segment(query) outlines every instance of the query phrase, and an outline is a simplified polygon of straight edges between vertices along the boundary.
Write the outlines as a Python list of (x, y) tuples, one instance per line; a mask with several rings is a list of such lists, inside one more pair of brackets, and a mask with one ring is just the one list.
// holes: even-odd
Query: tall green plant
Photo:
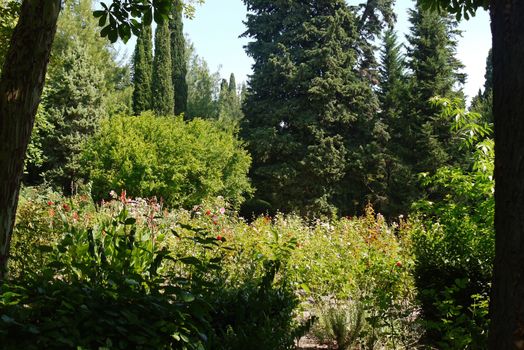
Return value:
[(170, 37), (168, 22), (166, 21), (157, 25), (155, 33), (155, 49), (152, 78), (152, 105), (153, 109), (157, 115), (174, 115), (174, 93), (172, 71), (172, 63)]
[(133, 111), (135, 115), (137, 115), (145, 111), (152, 109), (152, 102), (153, 98), (152, 93), (153, 52), (152, 51), (152, 34), (150, 26), (145, 26), (137, 39), (133, 60), (133, 84), (134, 88), (133, 93)]

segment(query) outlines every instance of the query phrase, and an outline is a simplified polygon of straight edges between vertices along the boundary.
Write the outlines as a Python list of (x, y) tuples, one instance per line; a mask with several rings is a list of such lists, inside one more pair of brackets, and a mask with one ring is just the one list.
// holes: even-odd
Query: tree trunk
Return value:
[(25, 155), (33, 127), (35, 116), (42, 92), (46, 71), (61, 5), (61, 0), (23, 0), (19, 20), (12, 37), (0, 80), (0, 283), (4, 280), (7, 270), (7, 261), (18, 201), (19, 189), (23, 172)]
[(489, 348), (498, 350), (511, 349), (524, 349), (524, 0), (492, 0), (491, 5), (491, 23), (493, 39), (493, 112), (495, 123), (495, 214), (496, 249), (491, 302), (491, 324), (489, 338)]

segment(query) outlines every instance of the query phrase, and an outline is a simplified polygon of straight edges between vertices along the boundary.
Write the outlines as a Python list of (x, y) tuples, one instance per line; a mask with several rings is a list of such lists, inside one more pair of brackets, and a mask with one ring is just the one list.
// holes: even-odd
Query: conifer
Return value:
[(172, 65), (170, 49), (170, 38), (168, 25), (167, 21), (165, 21), (157, 26), (155, 34), (155, 52), (153, 68), (152, 85), (152, 107), (157, 115), (165, 116), (174, 114), (174, 92), (172, 80)]

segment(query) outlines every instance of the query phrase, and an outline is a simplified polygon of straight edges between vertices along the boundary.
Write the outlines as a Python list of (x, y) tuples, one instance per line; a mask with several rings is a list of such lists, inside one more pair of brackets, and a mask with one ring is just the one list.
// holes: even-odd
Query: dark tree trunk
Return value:
[(496, 256), (494, 264), (494, 272), (491, 303), (491, 322), (489, 348), (494, 350), (517, 349), (524, 349), (524, 0), (492, 0), (491, 5), (491, 21), (493, 40), (493, 112), (495, 123), (495, 210)]
[(33, 127), (36, 111), (40, 100), (52, 43), (55, 35), (57, 20), (61, 4), (61, 0), (23, 0), (19, 20), (12, 37), (0, 80), (0, 283), (5, 277), (10, 244), (18, 201), (19, 189), (23, 172), (25, 155)]

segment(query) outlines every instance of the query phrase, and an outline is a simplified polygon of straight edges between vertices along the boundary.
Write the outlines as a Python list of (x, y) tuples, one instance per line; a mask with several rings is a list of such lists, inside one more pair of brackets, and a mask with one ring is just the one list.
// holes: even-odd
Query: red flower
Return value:
[(212, 215), (211, 214), (211, 211), (209, 210), (207, 210), (205, 214), (208, 216)]
[(48, 201), (47, 204), (49, 206), (51, 206), (55, 204), (51, 201)]
[(398, 267), (402, 267), (402, 265), (401, 261), (397, 261), (395, 265)]
[(217, 240), (222, 241), (223, 239), (224, 238), (220, 235), (217, 235), (216, 238)]
[(125, 204), (127, 202), (126, 195), (126, 190), (122, 190), (120, 198), (121, 202)]
[(62, 207), (63, 207), (63, 209), (67, 212), (71, 210), (71, 208), (68, 204), (64, 203)]

